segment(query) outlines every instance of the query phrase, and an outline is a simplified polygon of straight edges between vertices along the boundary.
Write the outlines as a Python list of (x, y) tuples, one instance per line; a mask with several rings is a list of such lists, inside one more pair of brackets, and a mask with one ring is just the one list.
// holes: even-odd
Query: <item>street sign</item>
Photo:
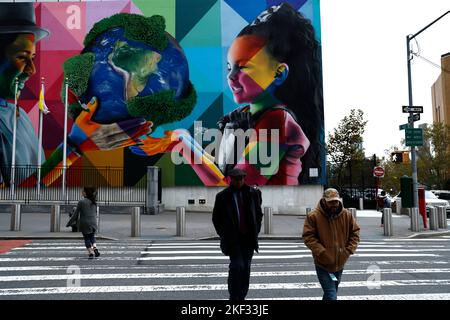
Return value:
[(422, 128), (406, 128), (405, 131), (405, 142), (406, 146), (423, 146), (423, 132)]
[(420, 119), (420, 114), (413, 114), (413, 115), (408, 117), (408, 122), (412, 122), (419, 121)]
[(384, 176), (384, 172), (385, 174), (384, 168), (377, 166), (378, 167), (374, 167), (373, 172), (373, 176), (379, 178), (385, 177)]
[(410, 113), (412, 112), (423, 113), (423, 106), (402, 106), (402, 109), (403, 113)]
[(403, 124), (399, 126), (399, 130), (403, 130), (407, 128), (409, 128), (410, 124), (408, 122), (407, 124)]

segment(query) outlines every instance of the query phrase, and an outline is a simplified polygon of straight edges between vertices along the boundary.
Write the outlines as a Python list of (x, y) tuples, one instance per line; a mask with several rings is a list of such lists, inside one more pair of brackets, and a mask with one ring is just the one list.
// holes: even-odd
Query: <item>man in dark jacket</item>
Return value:
[(344, 208), (337, 190), (329, 187), (325, 192), (317, 207), (309, 213), (304, 222), (303, 235), (303, 239), (307, 247), (312, 251), (317, 275), (320, 283), (324, 292), (323, 300), (336, 300), (338, 288), (345, 263), (351, 254), (355, 253), (359, 240), (359, 227), (356, 221), (350, 212)]
[(246, 174), (245, 170), (237, 169), (231, 169), (228, 174), (231, 178), (230, 186), (217, 194), (216, 197), (213, 211), (212, 220), (217, 233), (220, 237), (220, 246), (223, 253), (230, 257), (228, 284), (228, 289), (230, 296), (230, 300), (244, 300), (247, 294), (249, 286), (250, 272), (251, 262), (254, 251), (258, 252), (258, 235), (260, 231), (262, 218), (263, 214), (261, 208), (261, 194), (260, 190), (246, 185), (244, 181)]

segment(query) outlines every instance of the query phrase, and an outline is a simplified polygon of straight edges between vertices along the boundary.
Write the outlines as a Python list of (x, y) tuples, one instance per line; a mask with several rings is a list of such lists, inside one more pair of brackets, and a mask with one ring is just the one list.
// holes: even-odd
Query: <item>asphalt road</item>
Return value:
[[(193, 300), (228, 299), (227, 282), (228, 259), (221, 254), (217, 241), (98, 241), (101, 257), (89, 261), (81, 240), (39, 240), (14, 248), (0, 255), (0, 300), (58, 299), (67, 300), (113, 299), (124, 300)], [(339, 300), (450, 300), (450, 237), (427, 239), (363, 240), (355, 254), (346, 265), (339, 291)], [(298, 300), (321, 299), (322, 291), (316, 277), (310, 252), (302, 242), (282, 240), (262, 240), (259, 254), (254, 255), (248, 300)]]

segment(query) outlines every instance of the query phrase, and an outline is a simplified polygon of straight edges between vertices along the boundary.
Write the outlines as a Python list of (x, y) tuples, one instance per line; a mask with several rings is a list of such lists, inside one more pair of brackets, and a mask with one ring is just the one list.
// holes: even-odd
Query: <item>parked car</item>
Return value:
[[(425, 200), (427, 211), (427, 217), (428, 215), (430, 206), (431, 207), (442, 206), (446, 207), (447, 216), (450, 216), (450, 204), (447, 200), (439, 199), (433, 192), (426, 190), (425, 193)], [(396, 211), (396, 203), (397, 199), (401, 199), (401, 191), (400, 193), (392, 198), (391, 207), (393, 211)]]
[(440, 199), (447, 200), (447, 201), (450, 205), (450, 190), (430, 190)]

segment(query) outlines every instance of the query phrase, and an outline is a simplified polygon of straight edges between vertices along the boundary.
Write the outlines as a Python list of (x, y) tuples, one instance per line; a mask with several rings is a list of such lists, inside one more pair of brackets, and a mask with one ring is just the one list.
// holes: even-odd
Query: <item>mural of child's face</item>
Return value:
[(274, 82), (277, 69), (281, 64), (268, 54), (265, 48), (265, 39), (261, 37), (253, 35), (244, 35), (235, 39), (228, 52), (228, 82), (229, 86), (232, 91), (235, 100), (237, 104), (246, 103), (252, 103), (264, 92), (268, 89), (270, 85)]
[(15, 78), (18, 78), (18, 89), (19, 91), (23, 89), (28, 78), (36, 72), (34, 63), (35, 53), (34, 34), (19, 34), (15, 40), (5, 48), (1, 48), (4, 50), (4, 58), (0, 60), (0, 96), (9, 99), (13, 99), (15, 90)]

